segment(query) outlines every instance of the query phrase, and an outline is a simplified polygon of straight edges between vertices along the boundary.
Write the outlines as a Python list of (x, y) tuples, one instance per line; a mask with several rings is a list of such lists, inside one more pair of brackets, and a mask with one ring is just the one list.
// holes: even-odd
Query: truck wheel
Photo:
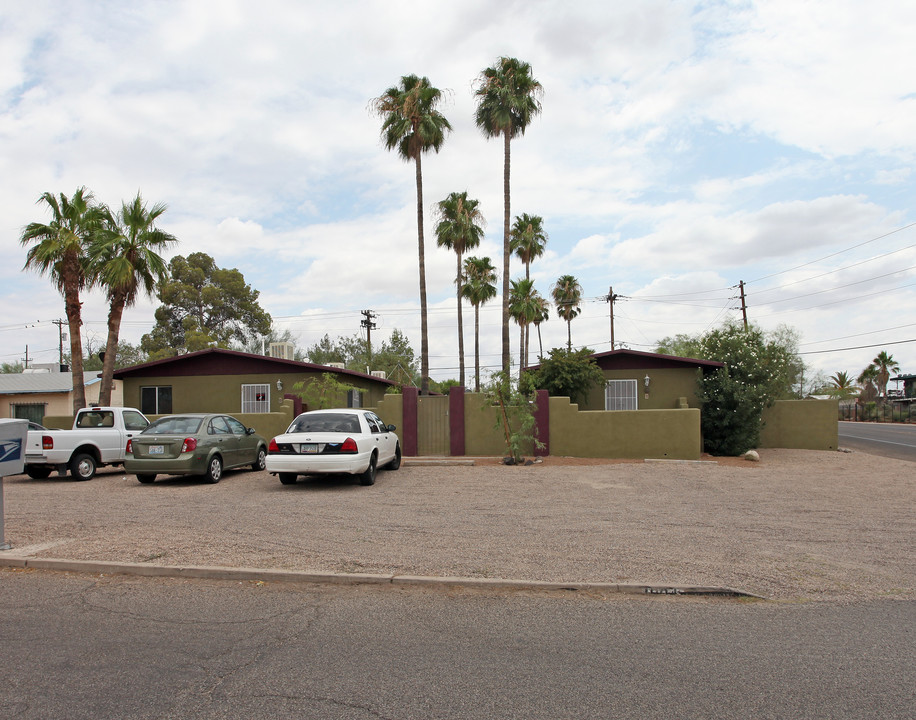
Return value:
[(47, 479), (51, 475), (52, 469), (43, 467), (26, 467), (25, 471), (28, 476), (33, 479)]
[(79, 453), (72, 458), (69, 464), (69, 470), (74, 479), (78, 481), (87, 481), (92, 479), (96, 475), (97, 464), (93, 455), (86, 453)]

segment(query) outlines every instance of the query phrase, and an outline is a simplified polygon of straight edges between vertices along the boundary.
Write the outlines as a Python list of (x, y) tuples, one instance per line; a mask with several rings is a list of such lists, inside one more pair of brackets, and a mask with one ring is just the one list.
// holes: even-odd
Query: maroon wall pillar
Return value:
[(418, 387), (402, 387), (403, 406), (402, 410), (403, 426), (400, 430), (399, 436), (402, 443), (402, 455), (412, 457), (416, 457), (418, 453)]
[(535, 440), (542, 442), (544, 446), (539, 449), (536, 444), (533, 455), (543, 457), (550, 455), (549, 438), (550, 421), (549, 404), (549, 395), (547, 390), (536, 390), (536, 408), (534, 414), (535, 419), (534, 436)]
[(465, 387), (454, 386), (449, 389), (449, 420), (450, 442), (450, 456), (465, 456)]

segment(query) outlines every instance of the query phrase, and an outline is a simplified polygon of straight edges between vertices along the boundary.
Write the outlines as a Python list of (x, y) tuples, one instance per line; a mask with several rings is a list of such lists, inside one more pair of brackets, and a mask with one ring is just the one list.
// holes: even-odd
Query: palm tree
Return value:
[(536, 299), (538, 307), (538, 313), (533, 322), (538, 332), (539, 346), (539, 359), (543, 359), (543, 348), (540, 330), (540, 324), (549, 319), (549, 305), (547, 299), (538, 294)]
[(436, 109), (442, 97), (441, 91), (431, 86), (428, 78), (408, 75), (401, 78), (400, 85), (391, 87), (381, 96), (372, 101), (372, 105), (379, 116), (383, 118), (381, 136), (388, 150), (396, 149), (401, 158), (408, 162), (414, 161), (416, 171), (419, 274), (421, 317), (421, 394), (429, 395), (429, 357), (427, 308), (421, 160), (422, 153), (430, 149), (438, 152), (443, 145), (446, 133), (452, 129), (447, 119)]
[(527, 335), (527, 327), (541, 317), (541, 305), (538, 299), (540, 295), (534, 287), (533, 281), (529, 279), (512, 280), (512, 287), (510, 297), (510, 312), (513, 319), (520, 326), (520, 373), (526, 369), (528, 356)]
[(846, 371), (838, 371), (835, 375), (831, 376), (830, 380), (832, 384), (830, 395), (843, 400), (857, 393), (858, 389), (851, 378)]
[(582, 296), (582, 289), (577, 279), (571, 275), (562, 275), (556, 282), (552, 290), (552, 296), (557, 308), (558, 315), (568, 323), (568, 348), (571, 352), (571, 320), (580, 314), (581, 310), (579, 306)]
[(488, 138), (502, 136), (504, 145), (504, 224), (502, 290), (502, 370), (508, 376), (510, 362), (509, 321), (510, 258), (511, 254), (510, 229), (510, 147), (512, 139), (523, 134), (531, 121), (541, 110), (539, 99), (542, 93), (542, 86), (532, 75), (531, 65), (513, 58), (500, 57), (495, 65), (484, 70), (478, 78), (475, 94), (478, 102), (475, 114), (475, 122)]
[(480, 306), (496, 296), (496, 270), (489, 258), (467, 257), (464, 263), (462, 294), (473, 306), (475, 311), (475, 392), (480, 392), (479, 328), (479, 316)]
[(887, 385), (890, 378), (890, 373), (895, 372), (899, 372), (900, 368), (899, 364), (893, 357), (885, 351), (881, 351), (872, 361), (871, 365), (877, 370), (876, 382), (879, 392), (879, 397), (886, 399)]
[(162, 282), (168, 275), (166, 262), (158, 253), (177, 241), (174, 236), (155, 227), (155, 223), (168, 207), (161, 202), (148, 209), (139, 193), (130, 203), (124, 203), (116, 215), (106, 210), (106, 227), (90, 248), (90, 262), (97, 281), (105, 290), (109, 299), (108, 334), (103, 364), (99, 403), (103, 405), (110, 404), (113, 371), (115, 366), (120, 326), (124, 309), (133, 305), (142, 291), (152, 297), (158, 282)]
[[(525, 214), (516, 217), (515, 221), (510, 230), (510, 239), (512, 251), (525, 264), (525, 278), (530, 280), (530, 265), (533, 259), (541, 256), (546, 248), (547, 236), (543, 228), (543, 221), (541, 217)], [(527, 366), (527, 349), (529, 341), (528, 336), (530, 326), (525, 325), (523, 343), (525, 347), (525, 363)]]
[(440, 220), (436, 228), (438, 246), (454, 250), (457, 256), (456, 284), (457, 288), (459, 372), (459, 383), (465, 387), (465, 371), (463, 334), (462, 291), (462, 260), (464, 251), (478, 247), (483, 235), (482, 223), (484, 219), (479, 209), (479, 201), (468, 198), (467, 192), (454, 192), (438, 204), (438, 213)]
[(510, 232), (511, 248), (516, 255), (525, 265), (525, 278), (530, 279), (530, 265), (533, 260), (539, 257), (544, 253), (548, 237), (543, 228), (543, 219), (539, 216), (525, 214), (517, 216)]
[(877, 396), (877, 391), (875, 387), (878, 376), (878, 370), (873, 364), (869, 364), (860, 374), (855, 381), (861, 386), (860, 402), (871, 401), (871, 398)]
[(83, 353), (81, 339), (81, 306), (80, 293), (92, 284), (86, 258), (89, 246), (101, 226), (103, 211), (95, 202), (93, 194), (84, 187), (79, 187), (70, 199), (61, 192), (59, 199), (47, 191), (39, 198), (38, 203), (45, 203), (53, 215), (49, 224), (34, 222), (26, 226), (19, 237), (22, 245), (34, 243), (27, 251), (25, 267), (50, 277), (64, 297), (70, 337), (70, 350), (73, 385), (73, 408), (75, 413), (86, 405), (85, 390), (83, 380)]

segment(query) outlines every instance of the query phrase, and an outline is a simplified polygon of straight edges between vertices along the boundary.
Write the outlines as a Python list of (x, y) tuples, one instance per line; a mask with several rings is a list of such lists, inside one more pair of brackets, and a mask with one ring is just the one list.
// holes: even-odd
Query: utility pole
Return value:
[(25, 347), (25, 356), (23, 359), (24, 365), (24, 369), (28, 369), (30, 360), (28, 346), (27, 344)]
[(747, 331), (748, 329), (747, 310), (745, 294), (744, 289), (745, 284), (743, 280), (739, 282), (741, 304), (741, 308), (743, 317), (744, 330)]
[(62, 329), (65, 324), (65, 321), (61, 319), (58, 319), (51, 322), (59, 327), (59, 365), (63, 365), (63, 341), (64, 343), (63, 331)]
[(368, 356), (371, 362), (371, 330), (376, 328), (376, 324), (372, 321), (378, 316), (370, 310), (364, 310), (360, 313), (365, 317), (359, 324), (366, 329), (367, 337), (367, 342)]
[(612, 286), (609, 286), (609, 292), (605, 299), (609, 304), (610, 330), (610, 344), (611, 350), (615, 350), (614, 321), (614, 303), (618, 297), (613, 291)]

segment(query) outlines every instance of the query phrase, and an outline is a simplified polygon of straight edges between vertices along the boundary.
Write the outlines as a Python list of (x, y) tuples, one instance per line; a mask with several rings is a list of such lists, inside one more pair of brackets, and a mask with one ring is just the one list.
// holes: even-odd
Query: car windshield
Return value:
[(317, 413), (313, 414), (305, 414), (298, 417), (289, 428), (288, 433), (318, 432), (360, 433), (360, 426), (358, 417), (352, 414), (338, 413)]
[(161, 418), (155, 421), (144, 430), (142, 434), (193, 434), (197, 432), (203, 419), (199, 417), (192, 417), (176, 416)]

